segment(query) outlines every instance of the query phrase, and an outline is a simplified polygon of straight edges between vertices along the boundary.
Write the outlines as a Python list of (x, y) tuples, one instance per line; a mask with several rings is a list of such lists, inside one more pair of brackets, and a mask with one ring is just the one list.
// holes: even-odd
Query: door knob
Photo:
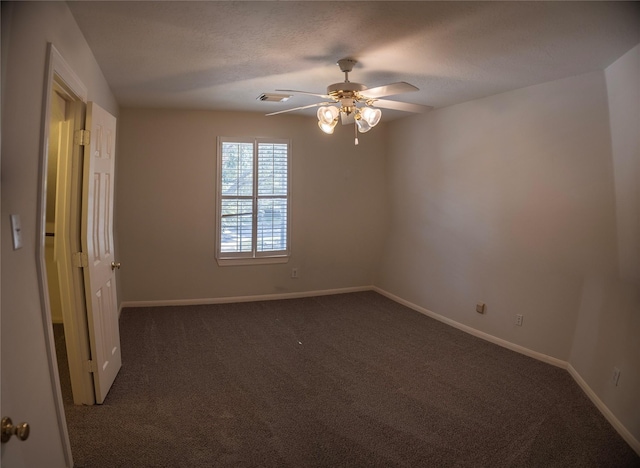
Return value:
[(111, 265), (111, 269), (113, 270), (122, 268), (121, 267), (121, 263), (119, 262), (112, 262)]
[(14, 426), (11, 419), (7, 417), (2, 418), (1, 425), (1, 442), (4, 443), (8, 441), (14, 435), (24, 442), (29, 437), (30, 429), (28, 423), (21, 423)]

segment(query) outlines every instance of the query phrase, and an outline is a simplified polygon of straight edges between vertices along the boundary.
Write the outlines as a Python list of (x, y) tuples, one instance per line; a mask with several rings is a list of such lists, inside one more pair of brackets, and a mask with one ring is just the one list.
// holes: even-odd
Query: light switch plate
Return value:
[(17, 250), (23, 247), (22, 239), (22, 231), (20, 215), (12, 214), (11, 217), (12, 234), (13, 240), (13, 250)]

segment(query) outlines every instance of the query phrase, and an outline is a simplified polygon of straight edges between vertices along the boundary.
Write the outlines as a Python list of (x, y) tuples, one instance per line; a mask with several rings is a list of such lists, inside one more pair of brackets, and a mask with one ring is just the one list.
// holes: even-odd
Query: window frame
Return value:
[[(261, 264), (288, 263), (290, 255), (291, 231), (291, 171), (292, 161), (291, 152), (292, 145), (290, 139), (251, 137), (222, 137), (217, 138), (216, 210), (215, 237), (216, 241), (215, 254), (217, 263), (221, 266), (252, 265)], [(222, 163), (223, 159), (222, 148), (224, 143), (253, 144), (253, 168), (252, 195), (230, 197), (239, 199), (244, 198), (252, 200), (252, 248), (250, 252), (222, 252), (222, 204), (225, 197), (222, 193)], [(287, 148), (287, 175), (286, 208), (287, 212), (286, 225), (286, 244), (284, 250), (259, 252), (257, 244), (258, 220), (258, 200), (283, 197), (270, 195), (260, 196), (258, 192), (259, 175), (258, 170), (258, 150), (260, 144), (285, 144)]]

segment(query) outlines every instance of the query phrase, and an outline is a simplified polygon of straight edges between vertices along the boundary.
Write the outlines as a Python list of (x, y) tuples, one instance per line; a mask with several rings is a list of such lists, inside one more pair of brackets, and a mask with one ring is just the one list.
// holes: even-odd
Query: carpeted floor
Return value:
[(567, 372), (476, 338), (410, 310), (372, 291), (303, 299), (203, 306), (124, 309), (121, 319), (122, 368), (103, 406), (75, 407), (65, 398), (72, 452), (77, 467), (418, 467), (466, 466), (481, 467), (640, 467), (640, 459), (601, 415)]

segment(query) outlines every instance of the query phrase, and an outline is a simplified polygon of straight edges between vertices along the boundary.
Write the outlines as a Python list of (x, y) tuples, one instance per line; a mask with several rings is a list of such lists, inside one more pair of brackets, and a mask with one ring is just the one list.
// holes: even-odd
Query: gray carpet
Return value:
[(219, 305), (125, 309), (120, 320), (123, 366), (104, 404), (94, 407), (66, 406), (73, 457), (78, 467), (423, 467), (459, 466), (488, 467), (640, 467), (640, 459), (601, 415), (567, 372), (478, 339), (370, 292), (302, 299)]

